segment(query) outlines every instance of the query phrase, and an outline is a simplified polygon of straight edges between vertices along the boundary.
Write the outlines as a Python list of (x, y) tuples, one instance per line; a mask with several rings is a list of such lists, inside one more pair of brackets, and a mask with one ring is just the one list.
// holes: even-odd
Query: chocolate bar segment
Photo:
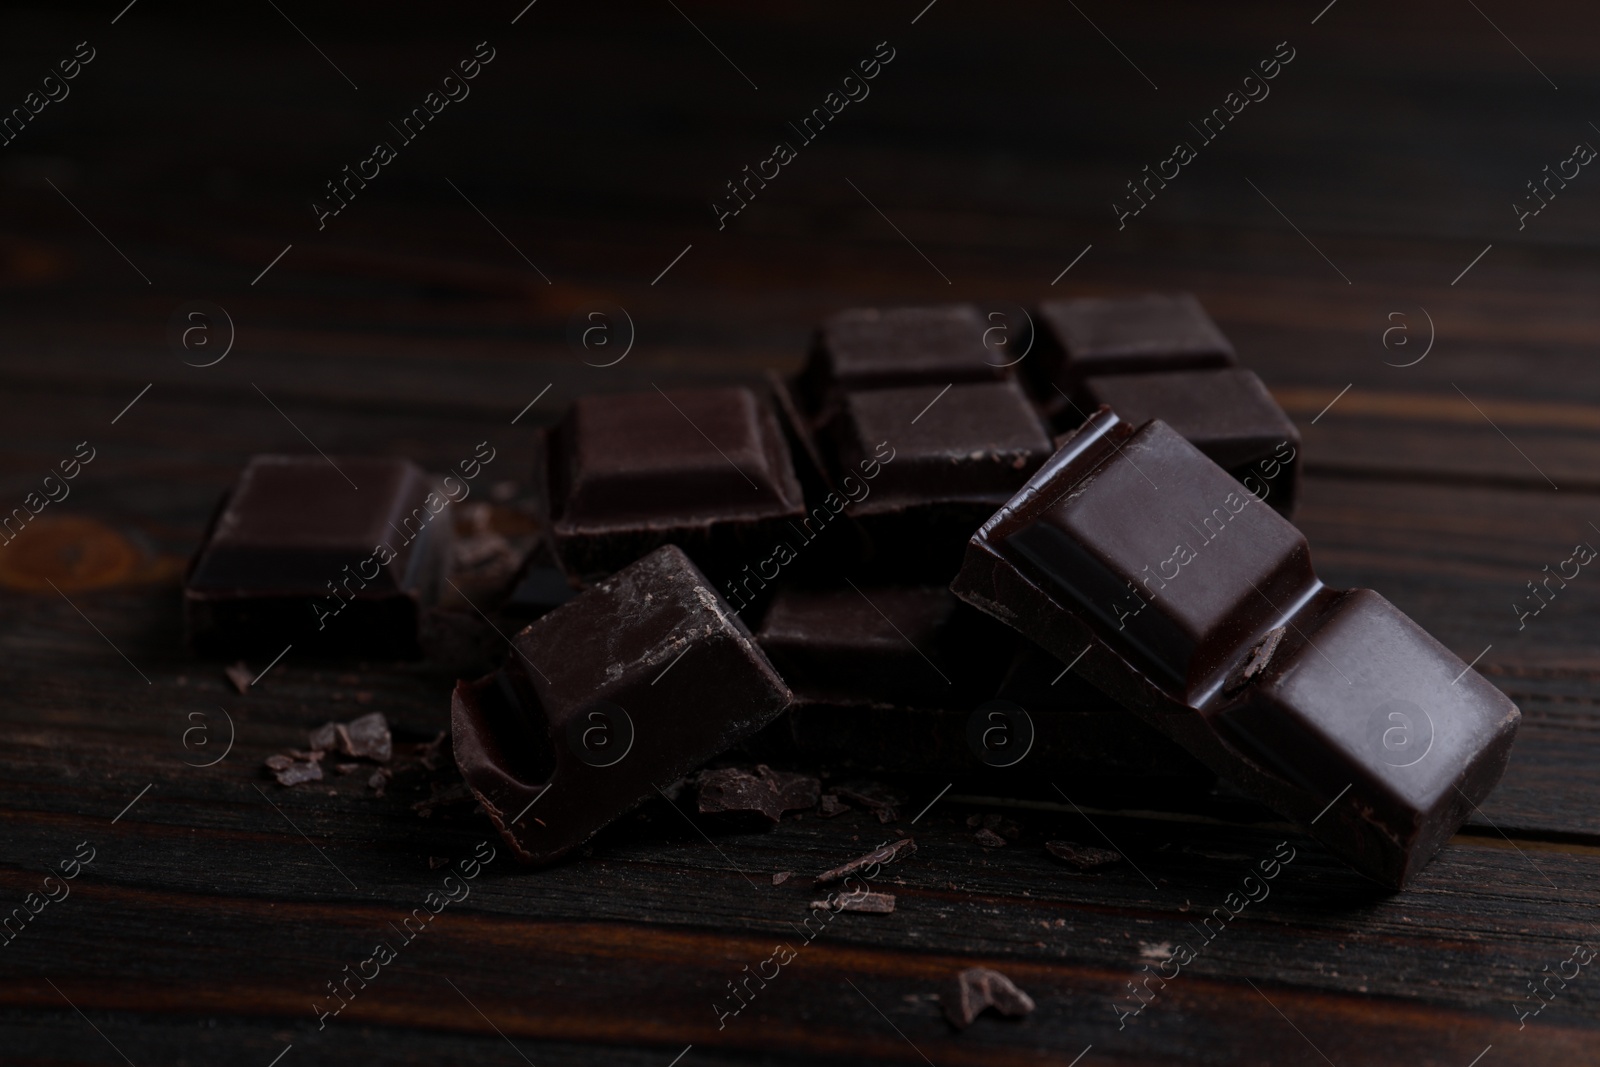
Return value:
[(185, 625), (194, 648), (204, 656), (278, 652), (292, 642), (304, 651), (395, 658), (417, 656), (420, 611), (436, 599), (451, 535), (447, 496), (413, 463), (399, 458), (259, 455), (252, 458), (221, 505), (188, 568), (184, 585)]
[(1008, 375), (1003, 360), (986, 343), (986, 322), (976, 307), (966, 304), (941, 306), (880, 309), (865, 308), (845, 310), (827, 318), (818, 332), (808, 361), (800, 376), (801, 392), (813, 408), (819, 407), (831, 391), (999, 380)]
[(1070, 411), (1067, 424), (1074, 427), (1082, 421), (1081, 414), (1106, 405), (1135, 426), (1153, 419), (1162, 420), (1257, 496), (1285, 516), (1291, 515), (1298, 488), (1300, 434), (1255, 373), (1243, 368), (1231, 368), (1094, 376), (1081, 381), (1079, 408)]
[(1042, 343), (1029, 371), (1039, 374), (1040, 394), (1047, 402), (1058, 387), (1070, 395), (1076, 382), (1091, 375), (1141, 373), (1231, 366), (1237, 361), (1232, 347), (1192, 294), (1150, 294), (1129, 298), (1082, 298), (1042, 303), (1039, 309)]
[(503, 669), (478, 681), (458, 683), (451, 703), (454, 756), (468, 785), (520, 860), (534, 864), (555, 860), (661, 789), (758, 731), (788, 706), (793, 697), (745, 628), (680, 548), (663, 546), (526, 627), (513, 640), (515, 653)]
[[(1006, 622), (1060, 658), (1083, 654), (1077, 669), (1100, 689), (1143, 717), (1240, 789), (1300, 824), (1353, 867), (1388, 886), (1404, 886), (1500, 779), (1521, 714), (1508, 699), (1374, 592), (1329, 590), (1315, 577), (1303, 537), (1160, 420), (1135, 428), (1103, 408), (972, 539), (954, 589), (965, 600)], [(1432, 742), (1415, 761), (1410, 739), (1430, 723)]]
[(547, 441), (547, 506), (556, 548), (570, 571), (581, 576), (611, 572), (664, 543), (677, 544), (706, 567), (746, 547), (764, 547), (781, 524), (804, 514), (804, 502), (787, 446), (769, 404), (747, 388), (709, 388), (582, 396)]
[[(822, 435), (834, 484), (844, 492), (844, 513), (855, 521), (876, 546), (875, 573), (888, 577), (943, 581), (957, 569), (965, 539), (993, 509), (1005, 501), (1050, 454), (1053, 446), (1043, 423), (1016, 382), (1008, 381), (848, 392)], [(870, 469), (872, 479), (853, 475)]]

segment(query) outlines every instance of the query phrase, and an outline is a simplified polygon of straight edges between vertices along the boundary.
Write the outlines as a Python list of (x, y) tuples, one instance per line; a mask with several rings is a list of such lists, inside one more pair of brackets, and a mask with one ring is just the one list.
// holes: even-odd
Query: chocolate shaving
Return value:
[(702, 772), (698, 779), (698, 811), (702, 814), (722, 813), (759, 814), (775, 824), (785, 812), (807, 809), (818, 803), (821, 782), (813, 776), (776, 771), (765, 765), (758, 765), (754, 773), (739, 768), (728, 768)]
[(1228, 679), (1224, 686), (1224, 692), (1229, 695), (1235, 694), (1257, 678), (1265, 669), (1280, 645), (1286, 633), (1286, 627), (1280, 626), (1268, 632), (1253, 649), (1243, 666)]
[(1045, 849), (1056, 857), (1072, 864), (1082, 870), (1091, 870), (1121, 862), (1125, 858), (1117, 851), (1086, 846), (1062, 840), (1045, 842)]
[(892, 913), (895, 909), (895, 897), (891, 894), (862, 890), (831, 896), (827, 899), (812, 901), (810, 905), (812, 909), (831, 909), (837, 911), (851, 911), (878, 914)]
[(242, 660), (224, 668), (224, 673), (240, 695), (245, 694), (252, 680), (252, 672)]
[(1023, 1017), (1035, 1009), (1035, 1002), (1002, 973), (992, 969), (979, 967), (963, 970), (957, 975), (953, 995), (941, 998), (947, 1018), (957, 1029), (965, 1030), (984, 1010), (992, 1008), (1000, 1014), (1012, 1018)]
[(816, 884), (822, 885), (837, 881), (869, 866), (886, 864), (897, 859), (903, 854), (908, 855), (917, 849), (913, 838), (905, 838), (890, 844), (883, 845), (866, 854), (823, 873), (815, 878)]

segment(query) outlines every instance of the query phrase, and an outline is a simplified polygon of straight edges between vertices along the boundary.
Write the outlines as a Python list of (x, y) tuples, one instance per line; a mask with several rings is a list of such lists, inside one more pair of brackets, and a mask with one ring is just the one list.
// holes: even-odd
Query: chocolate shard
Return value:
[(1032, 1012), (1036, 1006), (1034, 1000), (1001, 972), (988, 968), (975, 967), (962, 970), (956, 977), (953, 989), (940, 999), (949, 1022), (959, 1030), (967, 1029), (985, 1010), (992, 1009), (1006, 1017), (1019, 1018)]
[(743, 626), (680, 548), (664, 545), (522, 630), (513, 640), (514, 655), (501, 670), (474, 682), (458, 682), (452, 702), (453, 752), (465, 780), (520, 861), (545, 864), (581, 845), (607, 824), (761, 728), (790, 704), (791, 694)]
[(702, 771), (698, 779), (698, 811), (703, 814), (722, 813), (746, 813), (760, 815), (775, 824), (785, 812), (809, 809), (817, 805), (820, 795), (820, 781), (814, 776), (776, 771), (762, 763), (752, 772), (737, 768)]
[(809, 906), (813, 909), (831, 909), (835, 911), (849, 911), (882, 914), (894, 913), (896, 900), (892, 894), (861, 890), (840, 894), (835, 894), (826, 899), (813, 901)]
[(419, 655), (418, 621), (421, 610), (436, 598), (451, 537), (450, 519), (440, 517), (449, 500), (420, 468), (406, 460), (386, 458), (259, 455), (251, 459), (216, 514), (186, 573), (184, 588), (185, 623), (191, 644), (203, 655), (279, 654), (288, 643), (300, 652), (397, 658)]
[(821, 885), (832, 883), (871, 866), (881, 866), (917, 851), (914, 839), (906, 838), (879, 847), (846, 863), (818, 875), (814, 884)]
[(770, 551), (772, 542), (805, 514), (805, 504), (786, 442), (769, 403), (748, 388), (708, 388), (581, 396), (560, 425), (544, 439), (544, 498), (556, 549), (567, 571), (580, 577), (612, 572), (664, 543), (679, 545), (703, 568), (726, 566), (734, 559)]
[(1134, 426), (1159, 418), (1228, 472), (1250, 492), (1286, 516), (1291, 514), (1298, 495), (1300, 433), (1257, 376), (1245, 368), (1227, 367), (1201, 370), (1096, 376), (1085, 379), (1078, 388), (1077, 403), (1056, 415), (1058, 427), (1073, 428), (1081, 423), (1086, 414), (1105, 404)]
[[(1315, 577), (1304, 536), (1159, 420), (1135, 428), (1104, 407), (972, 539), (953, 590), (1063, 658), (1084, 654), (1076, 670), (1206, 763), (1235, 787), (1296, 822), (1351, 866), (1385, 885), (1400, 888), (1421, 869), (1502, 776), (1521, 713), (1507, 698), (1374, 591), (1329, 589)], [(1287, 631), (1262, 669), (1234, 694), (1225, 685), (1280, 627)]]
[(1046, 841), (1045, 847), (1050, 854), (1071, 864), (1081, 870), (1092, 870), (1122, 862), (1124, 858), (1121, 853), (1114, 850), (1087, 846), (1062, 840)]

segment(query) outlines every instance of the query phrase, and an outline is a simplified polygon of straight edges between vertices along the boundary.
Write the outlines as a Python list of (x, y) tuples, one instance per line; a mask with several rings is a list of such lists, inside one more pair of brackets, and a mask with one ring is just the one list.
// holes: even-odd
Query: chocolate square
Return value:
[(569, 570), (581, 576), (611, 572), (664, 543), (675, 543), (709, 568), (734, 555), (766, 546), (782, 523), (804, 514), (804, 501), (786, 443), (770, 407), (748, 388), (727, 387), (581, 396), (547, 442), (547, 498), (554, 542)]
[(185, 624), (195, 649), (205, 655), (236, 655), (281, 651), (288, 643), (312, 651), (394, 658), (418, 655), (418, 619), (422, 608), (435, 601), (452, 532), (447, 498), (417, 465), (398, 458), (259, 455), (252, 458), (221, 505), (185, 576)]
[(803, 394), (814, 409), (833, 391), (999, 380), (1009, 375), (1004, 360), (985, 343), (987, 324), (977, 308), (968, 303), (942, 306), (882, 309), (860, 308), (839, 312), (826, 319), (816, 335), (810, 357), (800, 377)]
[(519, 860), (546, 863), (582, 844), (606, 825), (710, 759), (757, 732), (790, 704), (793, 696), (746, 629), (681, 550), (669, 544), (631, 564), (525, 628), (513, 640), (515, 653), (502, 670), (475, 682), (458, 683), (452, 703), (453, 750), (463, 776)]
[[(1159, 418), (1243, 484), (1252, 493), (1286, 516), (1291, 513), (1297, 493), (1300, 434), (1254, 372), (1235, 367), (1158, 373), (1094, 376), (1081, 382), (1082, 411), (1092, 411), (1101, 404), (1109, 405), (1123, 420), (1136, 425)], [(1075, 415), (1072, 424), (1083, 421)]]
[(1237, 361), (1232, 347), (1193, 295), (1185, 294), (1149, 294), (1128, 298), (1081, 298), (1046, 302), (1040, 305), (1041, 337), (1036, 358), (1027, 361), (1044, 403), (1054, 403), (1062, 392), (1071, 396), (1078, 381), (1090, 375), (1139, 373), (1232, 366)]

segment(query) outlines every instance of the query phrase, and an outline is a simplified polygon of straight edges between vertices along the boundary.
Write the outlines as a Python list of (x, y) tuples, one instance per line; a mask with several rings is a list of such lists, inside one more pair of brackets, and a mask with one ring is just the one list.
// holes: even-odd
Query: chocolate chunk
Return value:
[(559, 427), (546, 438), (546, 498), (556, 550), (570, 572), (581, 575), (610, 573), (666, 542), (681, 546), (699, 565), (712, 568), (759, 549), (764, 555), (779, 532), (790, 533), (789, 522), (804, 517), (805, 505), (787, 446), (770, 406), (748, 388), (706, 388), (580, 397)]
[(849, 806), (840, 801), (836, 793), (823, 794), (820, 800), (819, 813), (824, 817), (833, 817), (852, 810)]
[(763, 764), (752, 773), (735, 767), (701, 772), (698, 781), (698, 811), (703, 814), (720, 813), (758, 813), (775, 824), (785, 812), (807, 809), (817, 804), (820, 792), (820, 781), (813, 776), (776, 771)]
[(792, 876), (792, 872), (776, 872), (772, 877), (772, 884), (776, 886), (785, 884)]
[(1232, 366), (1236, 362), (1233, 348), (1192, 294), (1149, 294), (1130, 298), (1082, 298), (1042, 303), (1037, 314), (1042, 327), (1036, 357), (1028, 361), (1029, 370), (1041, 374), (1041, 396), (1047, 400), (1058, 389), (1070, 395), (1077, 381), (1092, 375), (1142, 373)]
[(515, 654), (502, 670), (475, 682), (458, 683), (451, 706), (454, 757), (466, 781), (518, 858), (526, 862), (549, 862), (582, 844), (607, 824), (765, 725), (791, 702), (791, 694), (744, 627), (680, 549), (667, 545), (629, 566), (524, 629), (513, 640)]
[(1089, 377), (1081, 385), (1078, 406), (1063, 414), (1063, 428), (1076, 427), (1087, 413), (1105, 403), (1127, 422), (1137, 425), (1159, 418), (1243, 484), (1247, 490), (1286, 516), (1291, 514), (1298, 490), (1300, 434), (1254, 372), (1238, 367), (1202, 370)]
[(267, 758), (266, 765), (280, 784), (286, 786), (294, 786), (305, 782), (322, 780), (323, 773), (319, 762), (298, 760), (282, 755), (275, 755)]
[(953, 990), (941, 999), (948, 1020), (958, 1029), (965, 1030), (984, 1011), (991, 1008), (1002, 1015), (1013, 1018), (1025, 1016), (1034, 1010), (1036, 1003), (1001, 972), (987, 968), (970, 968), (960, 972), (956, 977)]
[(880, 866), (894, 861), (902, 856), (915, 852), (916, 846), (914, 839), (906, 838), (879, 847), (864, 855), (831, 869), (816, 877), (815, 884), (822, 885), (837, 881), (866, 868), (875, 865)]
[(191, 642), (202, 655), (278, 654), (291, 643), (298, 653), (361, 655), (391, 659), (418, 655), (418, 613), (436, 594), (451, 533), (449, 519), (435, 519), (449, 501), (420, 469), (406, 460), (383, 458), (260, 455), (252, 458), (218, 511), (186, 574), (184, 595), (186, 625)]
[(980, 845), (989, 848), (1004, 847), (1007, 841), (993, 830), (986, 828), (981, 828), (973, 835)]
[[(1016, 628), (1061, 659), (1083, 655), (1077, 671), (1193, 753), (1239, 789), (1295, 821), (1356, 869), (1389, 886), (1403, 887), (1500, 780), (1521, 714), (1501, 693), (1375, 592), (1329, 590), (1314, 576), (1304, 536), (1159, 420), (1136, 429), (1102, 408), (972, 540), (954, 588), (964, 599)], [(1270, 630), (1287, 629), (1264, 668), (1232, 695), (1224, 683), (1256, 654)]]
[(1053, 446), (1045, 426), (1015, 381), (846, 392), (837, 411), (820, 432), (832, 482), (841, 489), (835, 500), (874, 545), (874, 573), (887, 577), (942, 581), (957, 568), (965, 538), (993, 509), (1003, 503), (1051, 453)]
[(960, 304), (938, 307), (845, 310), (829, 317), (818, 331), (809, 360), (800, 377), (802, 392), (813, 406), (821, 404), (829, 393), (840, 388), (854, 390), (924, 384), (941, 386), (954, 382), (992, 381), (1005, 377), (1004, 363), (985, 342), (986, 323), (975, 306)]
[(861, 586), (841, 589), (782, 589), (775, 595), (757, 635), (763, 649), (795, 692), (806, 700), (897, 704), (954, 703), (994, 690), (1002, 664), (1016, 640), (1012, 633), (961, 602), (944, 587)]
[(895, 909), (895, 897), (891, 894), (863, 890), (831, 895), (828, 899), (812, 901), (809, 907), (813, 909), (831, 909), (835, 911), (849, 911), (882, 914), (892, 913)]
[(1081, 870), (1091, 870), (1121, 862), (1125, 859), (1119, 852), (1108, 849), (1091, 847), (1062, 840), (1047, 841), (1044, 847), (1052, 855), (1069, 863)]
[(388, 763), (392, 756), (392, 738), (384, 715), (380, 712), (373, 712), (346, 723), (329, 722), (311, 732), (308, 744), (314, 753), (335, 752), (354, 758)]

